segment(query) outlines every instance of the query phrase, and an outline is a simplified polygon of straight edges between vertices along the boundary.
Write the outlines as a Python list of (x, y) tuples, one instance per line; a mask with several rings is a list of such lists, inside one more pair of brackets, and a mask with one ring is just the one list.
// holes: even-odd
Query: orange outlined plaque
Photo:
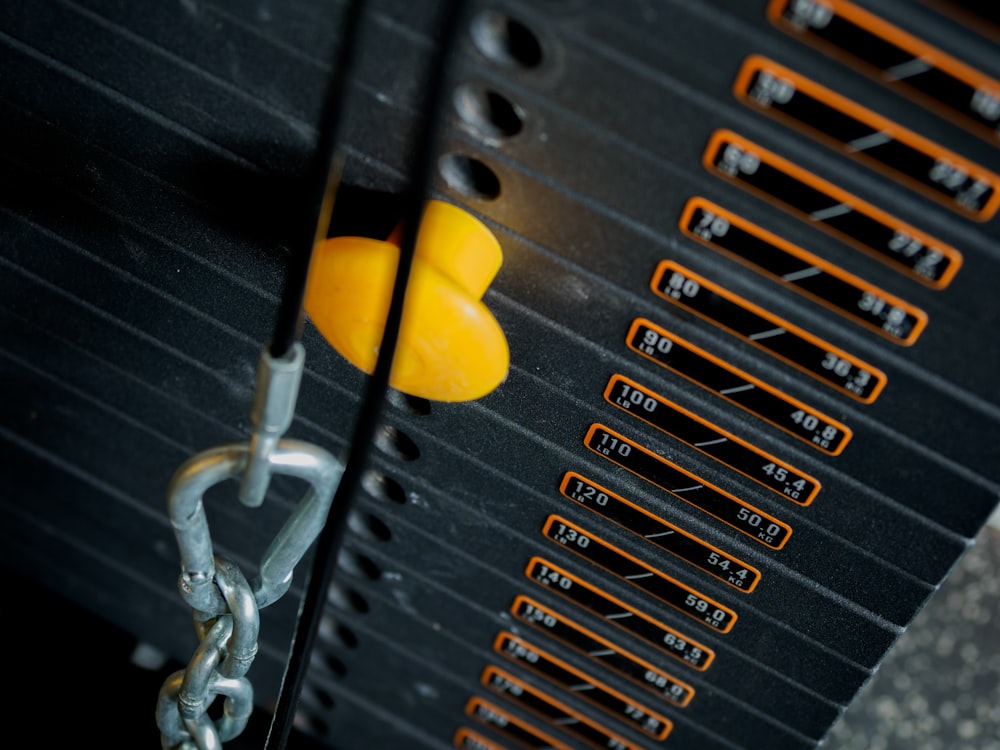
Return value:
[[(599, 750), (614, 748), (618, 750), (641, 750), (565, 704), (532, 686), (518, 679), (510, 673), (495, 666), (487, 666), (481, 676), (481, 681), (484, 686), (546, 721)], [(667, 731), (671, 728), (668, 720)]]
[(887, 379), (884, 373), (866, 362), (768, 311), (672, 261), (664, 260), (657, 265), (650, 283), (651, 290), (663, 299), (691, 312), (839, 391), (866, 404), (874, 402), (885, 386)]
[(592, 451), (650, 483), (770, 548), (776, 550), (783, 548), (792, 534), (792, 528), (776, 518), (670, 462), (621, 434), (595, 422), (590, 427), (584, 439), (584, 445)]
[(743, 593), (750, 593), (755, 589), (761, 578), (760, 571), (674, 525), (575, 472), (566, 472), (560, 486), (560, 492), (566, 497), (589, 509), (665, 551), (679, 558)]
[(494, 642), (494, 650), (499, 654), (557, 685), (573, 692), (580, 698), (605, 711), (616, 719), (658, 740), (666, 739), (672, 728), (672, 722), (667, 718), (648, 708), (554, 656), (532, 645), (511, 633), (500, 632)]
[(790, 34), (811, 43), (879, 82), (909, 97), (918, 103), (996, 145), (1000, 134), (1000, 82), (880, 17), (846, 0), (771, 0), (766, 15), (777, 27)]
[(831, 455), (840, 455), (851, 439), (852, 433), (848, 427), (705, 351), (644, 318), (637, 318), (633, 322), (627, 335), (626, 344), (630, 349), (652, 361), (711, 391), (792, 435)]
[(501, 709), (494, 704), (474, 695), (466, 704), (465, 712), (470, 717), (491, 728), (495, 731), (528, 750), (573, 750), (569, 746), (558, 741), (546, 733), (542, 732)]
[(750, 479), (800, 505), (809, 506), (820, 490), (820, 482), (778, 458), (720, 428), (681, 406), (668, 400), (639, 383), (620, 374), (614, 374), (609, 380), (603, 395), (607, 402), (720, 462)]
[(542, 534), (549, 540), (566, 548), (637, 588), (642, 590), (685, 615), (721, 633), (730, 632), (738, 617), (736, 612), (672, 577), (665, 574), (634, 556), (604, 541), (577, 524), (557, 515), (549, 515), (542, 529)]
[(764, 274), (835, 312), (871, 329), (893, 342), (905, 346), (915, 343), (927, 324), (927, 316), (924, 311), (745, 219), (701, 197), (693, 197), (687, 202), (679, 221), (679, 227), (684, 234), (709, 247), (720, 251), (749, 267)]
[(707, 670), (716, 657), (712, 650), (675, 629), (649, 616), (545, 559), (537, 556), (530, 559), (524, 572), (529, 579), (576, 604), (633, 635), (662, 650), (668, 655), (699, 671)]
[(504, 748), (479, 734), (465, 727), (460, 727), (455, 733), (453, 740), (454, 747), (458, 750), (505, 750)]
[(987, 221), (995, 215), (1000, 202), (1000, 176), (942, 146), (763, 56), (753, 55), (745, 61), (734, 82), (734, 93), (738, 100), (781, 121), (794, 126), (843, 154), (898, 180), (938, 202), (947, 208), (975, 221)]
[(816, 227), (846, 242), (915, 280), (937, 289), (947, 287), (963, 262), (959, 251), (839, 187), (728, 130), (719, 130), (712, 135), (703, 155), (703, 165), (711, 172), (771, 201)]
[(619, 673), (682, 709), (690, 703), (695, 693), (692, 687), (659, 668), (553, 610), (526, 596), (518, 596), (510, 607), (511, 614), (526, 623), (530, 624), (592, 659)]

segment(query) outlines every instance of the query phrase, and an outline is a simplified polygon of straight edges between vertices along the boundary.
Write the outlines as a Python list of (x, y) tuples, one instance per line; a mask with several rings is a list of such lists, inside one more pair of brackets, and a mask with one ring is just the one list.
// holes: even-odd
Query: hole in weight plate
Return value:
[(377, 564), (366, 556), (355, 551), (343, 547), (338, 555), (338, 566), (346, 572), (357, 577), (372, 581), (377, 581), (381, 576), (381, 570)]
[(386, 542), (390, 540), (392, 535), (388, 525), (375, 515), (361, 511), (352, 511), (348, 518), (348, 528), (359, 537), (376, 542)]
[(487, 137), (511, 137), (520, 132), (524, 123), (520, 109), (509, 100), (495, 91), (482, 89), (466, 83), (455, 90), (454, 105), (460, 117), (476, 131)]
[(375, 437), (375, 445), (385, 453), (395, 458), (406, 461), (412, 461), (419, 458), (420, 452), (415, 442), (407, 435), (396, 427), (389, 425), (382, 425), (377, 431)]
[(478, 159), (460, 154), (452, 153), (442, 157), (439, 163), (439, 170), (446, 183), (452, 188), (466, 197), (482, 200), (494, 200), (499, 197), (501, 190), (500, 180), (490, 167)]
[(395, 407), (413, 416), (428, 416), (431, 412), (431, 405), (429, 400), (425, 398), (410, 395), (394, 389), (390, 389), (387, 397), (389, 402)]
[(471, 33), (475, 45), (484, 56), (496, 63), (507, 66), (515, 66), (527, 69), (535, 68), (541, 63), (543, 55), (541, 45), (535, 34), (524, 24), (504, 14), (493, 11), (487, 11), (478, 15), (472, 22)]
[(328, 593), (328, 600), (332, 606), (336, 607), (342, 610), (355, 612), (359, 614), (367, 614), (369, 610), (369, 606), (367, 600), (359, 593), (338, 583), (335, 583), (330, 586)]
[(394, 504), (402, 505), (406, 503), (406, 492), (402, 486), (393, 479), (378, 471), (370, 470), (364, 473), (361, 482), (363, 489), (375, 499), (384, 500)]

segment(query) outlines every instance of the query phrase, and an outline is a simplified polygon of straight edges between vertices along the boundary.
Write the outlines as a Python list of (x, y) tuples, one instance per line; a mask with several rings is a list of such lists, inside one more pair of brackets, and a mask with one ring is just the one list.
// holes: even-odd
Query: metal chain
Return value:
[[(332, 454), (308, 442), (282, 439), (292, 420), (304, 363), (304, 348), (297, 342), (281, 357), (274, 357), (266, 348), (261, 356), (251, 416), (253, 432), (250, 442), (221, 445), (193, 456), (175, 472), (168, 489), (168, 513), (180, 551), (181, 569), (178, 585), (182, 597), (192, 608), (199, 643), (187, 667), (169, 676), (160, 691), (155, 714), (163, 750), (215, 750), (244, 731), (253, 709), (253, 688), (246, 677), (258, 650), (259, 610), (282, 597), (291, 586), (294, 569), (323, 528), (344, 467)], [(271, 479), (277, 473), (304, 480), (310, 487), (265, 551), (256, 576), (249, 581), (236, 563), (215, 553), (203, 501), (206, 491), (227, 480), (240, 479), (239, 500), (248, 508), (262, 505)], [(221, 715), (217, 720), (207, 715), (217, 696), (225, 697)]]

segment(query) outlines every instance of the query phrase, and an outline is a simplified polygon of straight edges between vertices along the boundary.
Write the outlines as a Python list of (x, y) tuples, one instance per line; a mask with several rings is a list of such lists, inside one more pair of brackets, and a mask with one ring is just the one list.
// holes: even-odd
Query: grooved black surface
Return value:
[[(741, 104), (732, 94), (732, 80), (748, 53), (767, 55), (998, 172), (1000, 151), (766, 21), (764, 0), (499, 2), (462, 27), (450, 83), (462, 86), (443, 117), (442, 151), (471, 171), (440, 171), (435, 193), (480, 217), (501, 241), (505, 263), (483, 298), (511, 344), (511, 373), (496, 391), (472, 403), (416, 405), (394, 394), (348, 529), (301, 703), (301, 723), (338, 750), (446, 750), (472, 695), (487, 696), (482, 669), (505, 658), (493, 647), (516, 596), (526, 594), (693, 685), (689, 707), (657, 706), (675, 725), (664, 746), (684, 750), (812, 750), (856, 696), (892, 720), (904, 709), (860, 691), (923, 606), (955, 601), (941, 586), (995, 507), (1000, 489), (998, 238), (996, 222), (975, 224)], [(318, 144), (317, 120), (344, 4), (333, 0), (133, 2), (114, 0), (0, 0), (0, 516), (0, 562), (25, 577), (9, 611), (43, 643), (18, 647), (18, 673), (30, 675), (29, 699), (52, 694), (52, 680), (113, 673), (115, 659), (84, 661), (138, 637), (183, 662), (196, 644), (189, 611), (176, 590), (178, 551), (164, 507), (169, 478), (184, 460), (207, 447), (247, 438), (255, 365), (273, 325), (307, 166)], [(349, 93), (344, 181), (333, 230), (386, 236), (396, 224), (418, 126), (421, 72), (433, 56), (435, 0), (371, 0), (359, 45), (363, 56)], [(706, 169), (702, 152), (717, 129), (732, 130), (960, 250), (965, 262), (947, 289), (935, 290)], [(927, 312), (930, 323), (915, 345), (905, 348), (684, 236), (677, 219), (695, 195), (717, 203)], [(888, 384), (871, 405), (851, 399), (651, 292), (650, 277), (667, 259), (885, 372)], [(602, 398), (607, 382), (619, 373), (815, 479), (822, 487), (811, 505), (797, 504)], [(583, 439), (599, 423), (677, 466), (695, 485), (716, 487), (793, 530), (777, 551), (587, 449)], [(582, 475), (762, 573), (749, 595), (560, 494), (559, 483), (568, 470)], [(366, 380), (306, 324), (306, 368), (291, 436), (346, 454)], [(553, 514), (739, 615), (729, 634), (706, 627), (541, 535)], [(263, 506), (250, 512), (222, 487), (205, 498), (214, 544), (250, 572), (298, 500), (301, 486), (278, 481)], [(128, 746), (157, 742), (149, 723), (160, 680), (128, 672), (111, 680), (132, 687), (54, 700), (67, 719), (49, 733), (112, 725), (108, 711), (142, 717), (137, 729), (115, 728)], [(251, 672), (261, 709), (241, 743), (254, 744), (279, 683), (304, 579), (298, 571), (288, 595), (262, 612), (261, 649)], [(866, 0), (863, 4), (1000, 77), (998, 50), (918, 1)], [(645, 613), (664, 626), (651, 641), (615, 623), (622, 611), (591, 612), (524, 572), (536, 556), (607, 593), (612, 607)], [(707, 354), (685, 378), (627, 347), (628, 326), (641, 317)], [(650, 692), (539, 631), (537, 645), (640, 703)], [(809, 426), (800, 404), (852, 430), (840, 455), (789, 435), (771, 422)], [(956, 676), (954, 656), (946, 673), (964, 687), (937, 724), (955, 742), (965, 741), (979, 683)], [(749, 377), (784, 395), (767, 420), (715, 391), (753, 386)], [(715, 655), (704, 672), (665, 655), (664, 632), (696, 642)], [(585, 712), (587, 703), (516, 663), (517, 677)], [(502, 99), (520, 126), (482, 129), (490, 107)], [(594, 713), (638, 748), (653, 744), (632, 725)], [(724, 362), (731, 384), (702, 382)], [(476, 191), (481, 174), (489, 174), (491, 191)]]

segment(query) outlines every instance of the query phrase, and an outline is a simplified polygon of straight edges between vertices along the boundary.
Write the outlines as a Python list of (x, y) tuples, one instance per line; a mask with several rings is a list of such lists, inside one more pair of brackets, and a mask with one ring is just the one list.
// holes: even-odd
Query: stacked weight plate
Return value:
[[(436, 193), (481, 217), (502, 242), (505, 263), (484, 299), (503, 326), (511, 349), (511, 374), (493, 394), (469, 404), (440, 404), (392, 394), (354, 513), (300, 708), (301, 727), (319, 743), (338, 748), (815, 748), (985, 523), (997, 501), (997, 230), (1000, 61), (994, 40), (935, 6), (908, 2), (553, 2), (472, 4), (458, 34)], [(315, 142), (314, 122), (343, 3), (189, 4), (152, 9), (88, 0), (5, 7), (3, 318), (4, 437), (10, 492), (2, 505), (5, 560), (186, 662), (194, 643), (187, 612), (174, 589), (178, 560), (162, 502), (171, 473), (191, 453), (246, 434), (253, 369), (277, 305), (288, 198)], [(369, 5), (345, 140), (349, 185), (392, 194), (405, 183), (422, 71), (435, 45), (435, 4), (382, 2)], [(307, 369), (292, 435), (344, 451), (365, 381), (306, 326)], [(209, 509), (218, 547), (250, 568), (296, 499), (297, 487), (280, 485), (259, 513), (220, 497)], [(251, 673), (262, 707), (275, 696), (302, 580), (264, 616), (262, 652)]]

